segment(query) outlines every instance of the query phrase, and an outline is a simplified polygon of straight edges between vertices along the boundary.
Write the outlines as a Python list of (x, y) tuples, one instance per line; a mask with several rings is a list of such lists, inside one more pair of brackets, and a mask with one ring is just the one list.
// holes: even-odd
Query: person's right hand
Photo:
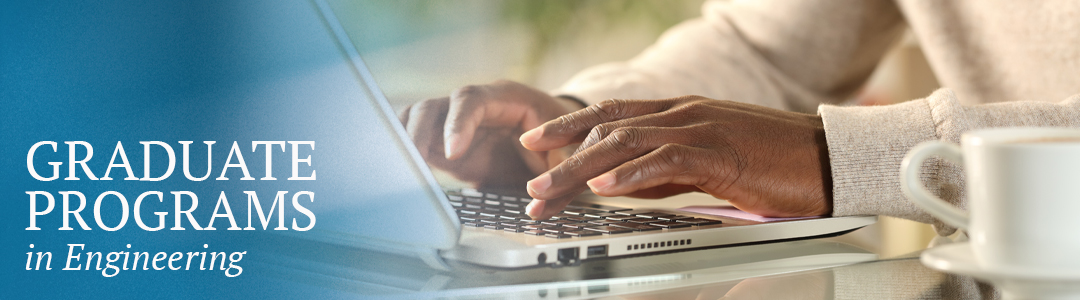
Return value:
[(500, 80), (487, 84), (466, 86), (453, 91), (450, 96), (425, 100), (410, 106), (399, 113), (399, 117), (420, 153), (430, 165), (448, 172), (456, 178), (482, 188), (521, 188), (530, 179), (562, 161), (567, 156), (551, 151), (531, 151), (524, 148), (518, 141), (520, 134), (548, 121), (581, 108), (576, 102), (551, 96), (544, 92), (516, 82)]

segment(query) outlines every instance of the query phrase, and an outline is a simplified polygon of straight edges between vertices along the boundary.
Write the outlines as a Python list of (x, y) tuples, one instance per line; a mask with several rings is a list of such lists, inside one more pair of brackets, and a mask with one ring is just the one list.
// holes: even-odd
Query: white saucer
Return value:
[(974, 277), (991, 283), (1001, 290), (1006, 298), (1071, 299), (1080, 299), (1080, 270), (1051, 272), (1028, 269), (990, 269), (981, 267), (976, 261), (969, 243), (964, 242), (938, 246), (924, 251), (921, 256), (921, 262), (928, 267), (941, 271)]

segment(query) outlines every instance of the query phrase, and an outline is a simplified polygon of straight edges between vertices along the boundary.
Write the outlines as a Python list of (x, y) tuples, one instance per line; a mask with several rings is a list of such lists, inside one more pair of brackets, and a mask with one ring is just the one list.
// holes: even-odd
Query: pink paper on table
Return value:
[(689, 206), (677, 209), (678, 210), (697, 213), (734, 218), (760, 222), (770, 222), (794, 220), (820, 218), (816, 216), (806, 217), (789, 217), (783, 218), (765, 217), (745, 212), (738, 209), (733, 206), (728, 205), (724, 206)]

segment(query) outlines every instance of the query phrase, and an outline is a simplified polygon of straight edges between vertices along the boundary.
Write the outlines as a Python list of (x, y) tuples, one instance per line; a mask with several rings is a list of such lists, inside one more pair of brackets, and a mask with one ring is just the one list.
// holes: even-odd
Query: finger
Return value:
[(412, 103), (403, 109), (398, 113), (398, 118), (402, 125), (407, 125), (408, 123), (410, 111), (413, 107)]
[(535, 220), (546, 220), (562, 211), (568, 203), (572, 202), (576, 195), (585, 190), (585, 187), (576, 193), (554, 199), (544, 200), (535, 199), (526, 206), (526, 214), (533, 218)]
[(483, 88), (478, 86), (465, 86), (454, 91), (449, 98), (449, 107), (445, 121), (443, 135), (445, 154), (447, 159), (453, 160), (461, 157), (467, 150), (472, 141), (476, 131), (483, 121), (487, 108), (483, 103)]
[(527, 183), (527, 190), (534, 199), (547, 200), (548, 208), (543, 211), (557, 211), (566, 205), (571, 199), (565, 197), (576, 195), (586, 189), (585, 181), (599, 175), (668, 143), (677, 142), (686, 135), (674, 134), (682, 129), (654, 127), (624, 127), (617, 130), (600, 143), (572, 156), (555, 167)]
[(692, 192), (702, 192), (702, 190), (696, 186), (690, 185), (666, 184), (654, 187), (643, 189), (626, 194), (625, 196), (636, 198), (649, 199), (657, 199), (664, 198), (680, 194)]
[(727, 172), (732, 164), (721, 157), (708, 157), (713, 153), (707, 150), (683, 145), (669, 144), (634, 160), (626, 163), (588, 181), (589, 188), (598, 195), (605, 196), (617, 196), (626, 195), (641, 190), (669, 184), (701, 186), (707, 184), (724, 184), (727, 176), (733, 173)]
[(443, 157), (441, 127), (446, 114), (448, 103), (447, 98), (440, 98), (426, 100), (416, 104), (409, 110), (408, 121), (405, 126), (406, 130), (417, 149), (426, 160), (431, 160)]
[(544, 151), (562, 147), (568, 144), (583, 140), (592, 128), (601, 124), (642, 115), (655, 113), (666, 110), (676, 104), (676, 100), (671, 99), (657, 100), (617, 100), (613, 99), (604, 101), (569, 114), (561, 116), (523, 134), (520, 140), (526, 148), (536, 151)]
[(650, 114), (619, 120), (598, 125), (592, 128), (574, 153), (579, 153), (599, 143), (609, 136), (613, 132), (620, 128), (631, 127), (675, 127), (680, 126), (692, 120), (682, 117), (672, 117), (669, 112), (665, 112)]

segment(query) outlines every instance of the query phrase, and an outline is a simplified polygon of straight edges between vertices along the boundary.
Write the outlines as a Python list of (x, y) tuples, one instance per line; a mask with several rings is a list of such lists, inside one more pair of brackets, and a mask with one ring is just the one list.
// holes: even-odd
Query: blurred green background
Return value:
[(454, 89), (467, 84), (488, 82), (498, 79), (509, 79), (529, 84), (545, 90), (555, 88), (581, 69), (605, 62), (629, 59), (653, 42), (666, 29), (684, 20), (699, 16), (702, 0), (603, 0), (573, 1), (471, 0), (461, 1), (406, 0), (402, 1), (331, 1), (330, 4), (371, 70), (382, 89), (396, 109), (423, 99), (446, 96)]

